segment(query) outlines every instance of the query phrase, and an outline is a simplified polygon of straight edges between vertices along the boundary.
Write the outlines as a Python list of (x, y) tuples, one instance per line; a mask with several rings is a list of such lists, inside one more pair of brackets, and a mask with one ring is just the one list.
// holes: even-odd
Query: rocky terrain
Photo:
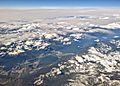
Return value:
[[(55, 14), (53, 10), (49, 10), (48, 15), (50, 14), (53, 16), (47, 16), (47, 18), (39, 18), (36, 20), (19, 20), (0, 22), (0, 86), (120, 86), (120, 23), (120, 19), (119, 10), (106, 10), (108, 11), (103, 10), (101, 11), (100, 9), (96, 10), (84, 9), (84, 12), (81, 8), (81, 10), (77, 10), (75, 14), (68, 14), (60, 10), (61, 15)], [(70, 9), (68, 12), (71, 13)], [(47, 11), (45, 14), (47, 15)]]

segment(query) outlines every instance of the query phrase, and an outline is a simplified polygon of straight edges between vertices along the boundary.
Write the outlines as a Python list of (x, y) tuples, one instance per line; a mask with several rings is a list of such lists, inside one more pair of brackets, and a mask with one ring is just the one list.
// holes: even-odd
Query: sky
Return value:
[(17, 7), (20, 8), (30, 8), (45, 7), (119, 7), (120, 5), (120, 0), (0, 0), (0, 7), (7, 8), (7, 7), (10, 8), (10, 7), (13, 8)]

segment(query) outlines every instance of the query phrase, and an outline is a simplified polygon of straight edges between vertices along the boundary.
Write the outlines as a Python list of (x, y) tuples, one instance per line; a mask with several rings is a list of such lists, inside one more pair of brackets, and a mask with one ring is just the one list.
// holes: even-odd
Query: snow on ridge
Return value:
[(115, 22), (117, 23), (111, 23), (106, 25), (102, 25), (99, 27), (110, 29), (119, 29), (120, 27), (120, 22)]
[(44, 34), (45, 38), (50, 39), (54, 38), (57, 37), (55, 38), (59, 37), (58, 34), (54, 33), (48, 33)]

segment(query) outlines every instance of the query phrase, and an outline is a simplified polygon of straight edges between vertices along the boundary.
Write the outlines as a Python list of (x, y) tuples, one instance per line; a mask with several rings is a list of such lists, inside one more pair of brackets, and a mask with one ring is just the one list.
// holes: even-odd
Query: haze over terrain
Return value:
[(13, 0), (1, 0), (0, 3), (0, 86), (120, 86), (120, 7), (119, 9), (120, 4), (120, 0), (58, 0)]

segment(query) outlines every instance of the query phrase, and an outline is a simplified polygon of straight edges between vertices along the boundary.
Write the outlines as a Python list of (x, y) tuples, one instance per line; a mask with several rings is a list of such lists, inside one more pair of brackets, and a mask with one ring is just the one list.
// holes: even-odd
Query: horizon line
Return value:
[(84, 9), (84, 8), (88, 9), (86, 8), (90, 9), (91, 7), (91, 9), (98, 8), (107, 8), (111, 9), (111, 8), (115, 9), (120, 8), (120, 7), (116, 7), (108, 6), (42, 6), (40, 7), (0, 7), (0, 9)]

